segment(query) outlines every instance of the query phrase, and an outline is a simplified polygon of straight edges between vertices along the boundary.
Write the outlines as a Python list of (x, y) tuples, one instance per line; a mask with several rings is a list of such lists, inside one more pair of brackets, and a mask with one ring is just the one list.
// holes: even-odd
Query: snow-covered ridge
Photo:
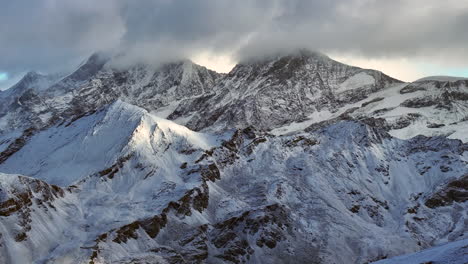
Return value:
[(452, 82), (462, 80), (468, 80), (468, 78), (464, 77), (446, 76), (430, 76), (426, 77), (419, 79), (413, 82), (433, 81), (448, 81)]
[(274, 134), (283, 134), (302, 130), (314, 124), (348, 115), (358, 119), (372, 117), (382, 119), (382, 127), (388, 131), (395, 137), (407, 139), (420, 135), (433, 136), (445, 136), (462, 140), (468, 143), (468, 138), (465, 132), (468, 127), (468, 83), (462, 82), (430, 82), (404, 83), (389, 86), (382, 90), (370, 94), (357, 102), (340, 107), (337, 111), (331, 112), (327, 109), (316, 111), (307, 116), (304, 120), (273, 129)]
[[(182, 138), (185, 144), (198, 148), (207, 149), (212, 143), (209, 139), (187, 129), (168, 120), (164, 120), (151, 115), (143, 109), (118, 100), (110, 105), (93, 114), (83, 117), (72, 122), (67, 122), (51, 128), (32, 137), (26, 146), (21, 149), (2, 164), (0, 164), (0, 171), (8, 173), (18, 173), (35, 177), (60, 186), (68, 186), (79, 180), (84, 176), (89, 175), (109, 166), (119, 158), (127, 155), (134, 151), (150, 148), (153, 144), (161, 144)], [(28, 165), (20, 165), (25, 160), (29, 160)], [(43, 162), (46, 158), (47, 162)]]

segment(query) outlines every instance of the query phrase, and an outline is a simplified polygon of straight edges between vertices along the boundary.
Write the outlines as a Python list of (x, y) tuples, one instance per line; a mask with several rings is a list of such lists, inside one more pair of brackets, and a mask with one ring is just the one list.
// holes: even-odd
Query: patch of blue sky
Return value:
[(7, 81), (9, 78), (8, 73), (4, 72), (0, 72), (0, 82), (5, 81)]
[(432, 75), (443, 76), (464, 77), (468, 77), (468, 67), (445, 67), (437, 65), (431, 64), (425, 64), (421, 63), (417, 65), (417, 68), (427, 76), (434, 76)]

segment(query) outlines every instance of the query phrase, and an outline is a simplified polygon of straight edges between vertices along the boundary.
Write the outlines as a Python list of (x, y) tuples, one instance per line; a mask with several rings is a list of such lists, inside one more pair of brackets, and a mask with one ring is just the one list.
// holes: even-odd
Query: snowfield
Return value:
[(453, 242), (425, 250), (412, 254), (396, 257), (386, 260), (375, 262), (377, 264), (396, 264), (419, 263), (438, 263), (442, 264), (463, 263), (468, 263), (468, 240), (461, 240), (459, 241)]
[(338, 92), (341, 92), (351, 90), (358, 88), (360, 88), (367, 85), (371, 85), (375, 84), (375, 79), (371, 76), (364, 72), (361, 72), (357, 74), (352, 76), (342, 83), (340, 84)]

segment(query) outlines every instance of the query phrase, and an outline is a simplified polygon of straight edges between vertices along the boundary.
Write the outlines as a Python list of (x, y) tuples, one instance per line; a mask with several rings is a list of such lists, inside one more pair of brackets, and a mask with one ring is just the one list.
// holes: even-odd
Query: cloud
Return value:
[(253, 1), (209, 0), (186, 1), (151, 0), (143, 0), (136, 2), (122, 1), (120, 12), (124, 21), (126, 30), (117, 49), (125, 54), (120, 60), (131, 62), (144, 60), (146, 62), (165, 61), (196, 56), (201, 53), (208, 53), (222, 56), (235, 54), (256, 27), (270, 20), (275, 6), (274, 2), (251, 0)]
[(121, 54), (114, 63), (122, 65), (138, 62), (162, 62), (185, 58), (200, 58), (201, 54), (205, 55), (204, 60), (219, 57), (224, 61), (236, 61), (297, 48), (307, 48), (335, 54), (339, 57), (357, 57), (370, 61), (381, 60), (398, 61), (419, 60), (444, 67), (453, 68), (465, 66), (468, 58), (468, 35), (465, 30), (468, 23), (468, 2), (455, 0), (314, 0), (252, 0), (248, 1), (214, 0), (185, 1), (179, 0), (141, 0), (137, 1), (117, 0), (44, 0), (38, 1), (17, 0), (5, 2), (0, 10), (0, 71), (16, 73), (28, 70), (51, 71), (69, 65), (73, 65), (95, 51), (104, 50)]
[(371, 58), (388, 57), (413, 57), (417, 56), (448, 59), (455, 61), (461, 56), (466, 59), (468, 55), (467, 43), (468, 35), (463, 33), (468, 23), (468, 3), (463, 1), (413, 0), (409, 1), (397, 0), (393, 1), (363, 0), (303, 1), (299, 0), (289, 2), (281, 6), (281, 11), (263, 28), (258, 31), (247, 45), (243, 47), (241, 54), (250, 56), (267, 51), (274, 51), (280, 48), (308, 47), (328, 52), (349, 53)]
[(119, 40), (124, 31), (124, 27), (115, 2), (110, 0), (95, 1), (91, 0), (42, 0), (38, 1), (20, 0), (4, 1), (0, 10), (0, 53), (2, 57), (0, 61), (0, 71), (21, 72), (27, 70), (56, 70), (70, 63), (75, 63), (84, 55), (100, 49), (108, 49), (113, 47)]

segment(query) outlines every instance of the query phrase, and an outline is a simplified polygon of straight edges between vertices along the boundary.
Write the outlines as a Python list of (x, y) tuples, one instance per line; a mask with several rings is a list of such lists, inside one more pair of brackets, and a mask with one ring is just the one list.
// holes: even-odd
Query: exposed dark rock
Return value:
[(30, 129), (26, 129), (23, 133), (22, 136), (14, 140), (5, 150), (0, 153), (0, 164), (4, 162), (10, 157), (21, 149), (33, 135), (36, 131), (36, 129), (34, 128), (28, 128)]
[(406, 86), (400, 90), (400, 94), (415, 93), (413, 92), (422, 91), (426, 91), (426, 88), (422, 85), (418, 83), (413, 83)]
[(372, 115), (377, 115), (377, 116), (390, 111), (394, 109), (395, 108), (381, 108), (383, 109), (378, 109), (373, 112), (372, 111)]
[(382, 97), (379, 97), (375, 98), (367, 102), (362, 103), (361, 107), (364, 107), (370, 104), (384, 100), (384, 98)]
[(289, 147), (304, 146), (302, 147), (309, 146), (313, 146), (319, 143), (318, 142), (318, 141), (314, 139), (309, 138), (305, 138), (307, 137), (300, 135), (302, 136), (297, 136), (296, 138), (289, 140), (284, 143), (285, 146)]
[(289, 224), (289, 220), (287, 212), (281, 205), (273, 204), (258, 210), (251, 211), (247, 211), (238, 216), (226, 220), (215, 225), (213, 230), (209, 234), (213, 239), (213, 244), (218, 248), (223, 248), (225, 252), (215, 257), (237, 263), (248, 260), (249, 256), (255, 252), (249, 243), (249, 237), (257, 237), (256, 246), (261, 247), (265, 246), (271, 249), (275, 248), (278, 243), (285, 239)]
[(390, 127), (393, 129), (401, 129), (409, 126), (416, 120), (421, 117), (421, 115), (417, 113), (410, 113), (403, 115), (393, 122), (391, 123)]
[(402, 106), (410, 108), (419, 108), (431, 106), (434, 106), (438, 104), (438, 101), (432, 98), (428, 97), (418, 97), (416, 98), (408, 99), (401, 103), (401, 107)]
[(429, 128), (438, 128), (446, 126), (444, 125), (446, 124), (441, 124), (431, 123), (426, 126)]
[(9, 194), (0, 189), (0, 217), (8, 217), (14, 215), (17, 217), (17, 224), (20, 229), (17, 233), (14, 238), (16, 242), (20, 242), (25, 241), (28, 237), (27, 233), (31, 230), (31, 226), (32, 218), (31, 219), (32, 206), (35, 205), (46, 210), (50, 208), (55, 209), (53, 202), (57, 199), (64, 196), (64, 191), (60, 188), (58, 186), (50, 185), (42, 181), (22, 176), (17, 176), (20, 186), (17, 188), (11, 189)]
[(438, 191), (431, 196), (431, 197), (426, 200), (425, 205), (428, 207), (433, 208), (450, 205), (455, 202), (466, 202), (468, 199), (468, 174), (463, 176), (456, 180), (451, 181), (451, 182), (444, 186)]
[(219, 179), (220, 179), (220, 172), (217, 166), (213, 163), (206, 166), (202, 166), (201, 170), (201, 174), (204, 180), (207, 181), (209, 181), (208, 180), (213, 182)]
[(358, 213), (360, 209), (360, 205), (355, 205), (349, 210), (354, 213)]
[(122, 168), (125, 162), (129, 161), (132, 157), (134, 155), (127, 155), (127, 156), (119, 158), (115, 164), (108, 168), (98, 172), (99, 176), (104, 177), (102, 176), (106, 176), (110, 179), (113, 179), (114, 175)]

